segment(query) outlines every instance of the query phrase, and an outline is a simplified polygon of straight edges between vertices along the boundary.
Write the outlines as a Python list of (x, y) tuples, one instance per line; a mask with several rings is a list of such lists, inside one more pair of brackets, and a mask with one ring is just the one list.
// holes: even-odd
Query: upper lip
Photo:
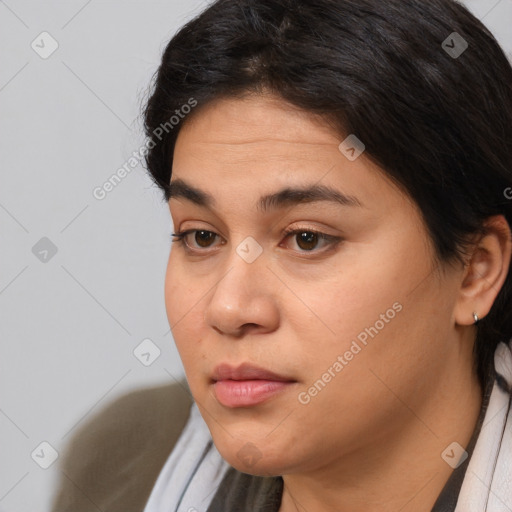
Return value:
[(266, 369), (254, 365), (249, 363), (243, 363), (238, 366), (234, 367), (226, 363), (222, 363), (215, 367), (212, 377), (213, 381), (228, 380), (258, 380), (285, 381), (293, 382), (293, 379), (279, 375)]

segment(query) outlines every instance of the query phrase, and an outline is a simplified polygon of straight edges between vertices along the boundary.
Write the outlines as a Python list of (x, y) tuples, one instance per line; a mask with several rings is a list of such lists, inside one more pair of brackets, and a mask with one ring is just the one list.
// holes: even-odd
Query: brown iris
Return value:
[(304, 231), (299, 234), (295, 235), (297, 238), (297, 243), (300, 248), (304, 250), (311, 250), (315, 248), (318, 242), (318, 235), (312, 232)]
[[(209, 247), (208, 241), (214, 241), (216, 234), (210, 231), (201, 230), (197, 230), (195, 236), (195, 241), (197, 242), (199, 246), (204, 247)], [(203, 243), (207, 243), (204, 246)]]

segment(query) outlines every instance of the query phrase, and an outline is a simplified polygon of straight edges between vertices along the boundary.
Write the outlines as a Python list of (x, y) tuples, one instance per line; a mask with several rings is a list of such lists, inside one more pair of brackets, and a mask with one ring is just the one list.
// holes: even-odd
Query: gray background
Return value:
[[(1, 107), (0, 266), (0, 510), (7, 512), (47, 511), (59, 477), (58, 463), (43, 470), (38, 464), (49, 458), (48, 448), (37, 448), (45, 440), (60, 454), (74, 431), (86, 418), (128, 391), (172, 381), (184, 375), (169, 329), (164, 306), (163, 285), (172, 229), (171, 218), (159, 192), (138, 164), (102, 201), (93, 197), (93, 189), (101, 185), (143, 145), (139, 109), (166, 42), (180, 25), (200, 11), (207, 1), (45, 1), (0, 0), (0, 103)], [(508, 55), (512, 55), (512, 0), (472, 0), (465, 3), (495, 33)], [(151, 348), (147, 367), (134, 355), (134, 349), (146, 338)], [(30, 46), (33, 40), (40, 52), (51, 49), (51, 41), (40, 33), (47, 31), (60, 46), (45, 60)], [(161, 355), (153, 361), (157, 347)], [(52, 256), (51, 245), (58, 251)]]

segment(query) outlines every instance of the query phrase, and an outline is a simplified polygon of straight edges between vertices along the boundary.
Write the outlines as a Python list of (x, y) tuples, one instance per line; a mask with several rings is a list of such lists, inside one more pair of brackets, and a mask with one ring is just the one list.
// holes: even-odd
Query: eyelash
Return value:
[[(334, 236), (326, 234), (311, 228), (289, 228), (284, 231), (282, 235), (285, 239), (291, 235), (295, 235), (303, 233), (308, 233), (317, 235), (319, 239), (327, 243), (327, 247), (333, 248), (338, 243), (342, 241), (341, 237)], [(195, 249), (190, 247), (184, 240), (188, 234), (203, 231), (207, 233), (212, 233), (218, 236), (220, 236), (210, 230), (190, 229), (175, 233), (172, 233), (172, 236), (177, 238), (171, 241), (176, 242), (185, 246), (186, 250), (198, 253), (207, 251), (209, 249)], [(303, 254), (311, 253), (326, 252), (326, 250), (320, 251), (314, 249), (298, 251)]]

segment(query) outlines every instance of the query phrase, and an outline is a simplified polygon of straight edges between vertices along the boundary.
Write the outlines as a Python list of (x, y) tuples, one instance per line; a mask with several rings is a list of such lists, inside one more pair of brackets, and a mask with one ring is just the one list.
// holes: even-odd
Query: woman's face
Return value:
[[(181, 180), (204, 195), (185, 193), (178, 186), (169, 202), (175, 232), (192, 230), (181, 242), (172, 244), (165, 285), (167, 314), (192, 392), (221, 455), (238, 470), (255, 474), (282, 474), (317, 470), (342, 457), (357, 457), (410, 426), (416, 425), (436, 408), (432, 401), (454, 361), (456, 330), (453, 312), (462, 273), (451, 268), (437, 273), (431, 244), (417, 209), (364, 154), (337, 148), (344, 139), (319, 120), (270, 96), (251, 96), (241, 99), (219, 100), (197, 111), (182, 128), (175, 149), (171, 183)], [(250, 370), (249, 365), (273, 373), (269, 376)], [(337, 200), (324, 196), (328, 190), (337, 192)], [(217, 371), (220, 365), (228, 365), (234, 372)], [(291, 192), (312, 189), (308, 194)]]

